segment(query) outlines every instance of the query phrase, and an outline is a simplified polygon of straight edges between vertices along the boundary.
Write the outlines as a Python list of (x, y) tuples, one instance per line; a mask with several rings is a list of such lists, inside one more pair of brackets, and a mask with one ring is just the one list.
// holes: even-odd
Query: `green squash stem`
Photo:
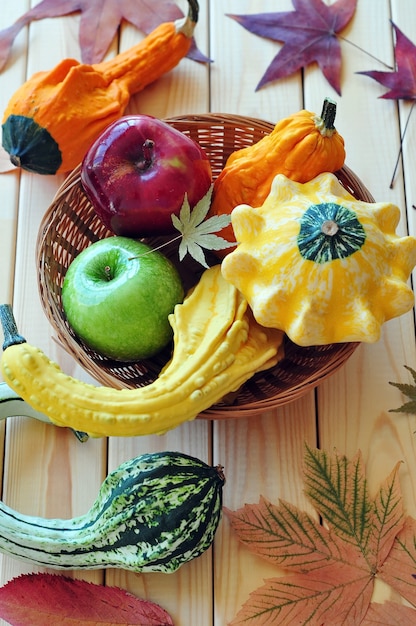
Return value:
[(10, 304), (0, 304), (0, 322), (3, 329), (4, 337), (4, 342), (2, 347), (4, 351), (10, 346), (19, 344), (26, 343), (26, 339), (21, 335), (19, 334), (16, 323), (12, 308)]
[(320, 131), (323, 136), (330, 136), (334, 133), (335, 129), (334, 125), (336, 114), (336, 102), (328, 98), (325, 98), (323, 104), (322, 112), (319, 118), (317, 117), (315, 121), (317, 127)]
[[(51, 422), (48, 417), (35, 410), (21, 398), (4, 383), (0, 382), (0, 420), (19, 415), (34, 418), (50, 424)], [(0, 304), (0, 323), (2, 327), (4, 336), (3, 351), (14, 345), (26, 343), (26, 339), (19, 333), (11, 304)], [(71, 430), (79, 441), (83, 443), (89, 439), (89, 435), (82, 431), (76, 430), (71, 428)]]

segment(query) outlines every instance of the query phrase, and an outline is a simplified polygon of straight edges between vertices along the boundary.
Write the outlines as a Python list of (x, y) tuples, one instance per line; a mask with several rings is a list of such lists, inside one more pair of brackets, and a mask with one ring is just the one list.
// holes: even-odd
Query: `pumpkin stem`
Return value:
[(335, 128), (334, 124), (336, 113), (336, 103), (332, 100), (326, 97), (324, 100), (321, 116), (325, 126), (328, 130), (332, 130)]
[(322, 112), (320, 117), (316, 116), (314, 121), (316, 126), (323, 136), (327, 136), (330, 137), (335, 132), (335, 128), (334, 124), (336, 113), (336, 102), (328, 98), (325, 98), (323, 104)]
[(0, 307), (0, 322), (3, 329), (4, 337), (3, 350), (6, 350), (10, 346), (19, 344), (26, 343), (26, 339), (19, 334), (14, 316), (11, 305), (7, 304), (2, 304)]
[(331, 237), (335, 235), (336, 235), (339, 230), (339, 225), (333, 220), (326, 220), (322, 223), (321, 228), (321, 232), (326, 235)]

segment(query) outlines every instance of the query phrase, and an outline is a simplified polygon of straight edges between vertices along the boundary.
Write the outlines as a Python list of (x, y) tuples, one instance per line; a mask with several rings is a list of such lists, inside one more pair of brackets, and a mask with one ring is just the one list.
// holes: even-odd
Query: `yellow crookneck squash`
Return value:
[(224, 277), (242, 292), (252, 309), (255, 318), (262, 326), (282, 329), (294, 343), (302, 346), (321, 345), (340, 342), (374, 342), (379, 339), (383, 323), (410, 310), (414, 304), (414, 295), (407, 281), (416, 263), (416, 238), (409, 236), (400, 237), (395, 233), (400, 217), (399, 207), (388, 203), (368, 203), (357, 200), (345, 190), (334, 174), (325, 173), (304, 184), (294, 182), (280, 174), (274, 179), (270, 193), (261, 207), (255, 209), (247, 205), (240, 205), (232, 211), (231, 220), (240, 245), (222, 261), (221, 269)]
[(11, 308), (7, 305), (0, 305), (0, 321), (4, 331), (3, 352), (0, 359), (1, 376), (6, 384), (34, 410), (44, 415), (57, 426), (83, 425), (74, 429), (92, 436), (135, 436), (164, 433), (189, 420), (195, 419), (197, 415), (236, 391), (257, 372), (275, 365), (282, 358), (283, 344), (283, 332), (273, 329), (265, 329), (257, 324), (240, 292), (224, 279), (219, 264), (204, 271), (199, 281), (169, 317), (174, 335), (172, 357), (160, 374), (151, 384), (133, 389), (116, 389), (109, 387), (92, 385), (68, 376), (37, 347), (29, 344), (18, 334)]
[(173, 69), (190, 50), (194, 28), (198, 19), (199, 6), (197, 0), (189, 0), (189, 12), (185, 18), (172, 22), (164, 22), (156, 28), (137, 45), (109, 60), (98, 64), (83, 64), (74, 59), (65, 59), (52, 70), (35, 73), (12, 96), (4, 113), (2, 123), (4, 149), (9, 153), (12, 164), (29, 171), (41, 174), (66, 173), (78, 165), (91, 144), (109, 124), (122, 116), (131, 96), (140, 91), (167, 72)]
[[(269, 193), (273, 179), (278, 174), (283, 174), (292, 180), (303, 183), (311, 180), (319, 174), (325, 172), (335, 172), (343, 166), (345, 159), (344, 139), (335, 128), (336, 103), (326, 97), (320, 116), (307, 110), (302, 110), (279, 121), (271, 132), (253, 145), (233, 152), (229, 157), (223, 169), (214, 183), (210, 215), (230, 214), (234, 207), (243, 203), (256, 207), (261, 205)], [(231, 225), (221, 230), (221, 236), (231, 242), (237, 241)], [(221, 258), (230, 252), (231, 247), (218, 253)]]

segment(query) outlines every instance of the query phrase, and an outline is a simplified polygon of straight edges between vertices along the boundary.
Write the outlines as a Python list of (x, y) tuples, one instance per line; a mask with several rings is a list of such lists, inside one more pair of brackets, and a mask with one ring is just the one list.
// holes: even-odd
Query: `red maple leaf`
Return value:
[[(77, 12), (81, 13), (79, 32), (79, 40), (81, 51), (81, 59), (84, 63), (93, 64), (101, 61), (108, 49), (122, 21), (126, 20), (147, 35), (162, 22), (173, 21), (181, 17), (183, 13), (177, 5), (169, 0), (42, 0), (9, 27), (0, 31), (0, 72), (5, 65), (15, 38), (22, 28), (33, 21), (67, 15)], [(193, 40), (193, 46), (187, 56), (197, 61), (205, 62), (209, 60), (201, 53)]]
[(72, 579), (65, 576), (39, 573), (19, 576), (0, 588), (0, 617), (17, 626), (42, 626), (46, 624), (97, 626), (135, 625), (140, 626), (173, 626), (172, 618), (162, 607), (152, 602), (140, 599), (120, 588), (98, 585), (81, 580)]
[(352, 18), (356, 9), (357, 0), (338, 0), (330, 6), (319, 0), (291, 0), (296, 11), (245, 15), (227, 14), (252, 33), (284, 44), (272, 61), (257, 86), (256, 91), (272, 81), (288, 76), (314, 62), (318, 64), (325, 78), (340, 96), (341, 50), (337, 34), (343, 30)]
[(392, 21), (396, 39), (395, 48), (396, 70), (392, 72), (380, 71), (367, 71), (357, 72), (360, 74), (367, 75), (389, 89), (389, 91), (379, 97), (389, 99), (416, 100), (416, 47)]

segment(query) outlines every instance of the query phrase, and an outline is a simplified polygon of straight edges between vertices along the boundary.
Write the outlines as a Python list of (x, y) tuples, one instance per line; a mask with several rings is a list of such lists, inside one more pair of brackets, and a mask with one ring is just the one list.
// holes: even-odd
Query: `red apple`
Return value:
[(163, 121), (148, 115), (125, 116), (111, 124), (92, 145), (84, 157), (81, 167), (81, 180), (86, 194), (99, 217), (113, 233), (135, 238), (175, 233), (171, 217), (172, 213), (178, 215), (186, 193), (191, 209), (207, 193), (212, 181), (211, 167), (207, 156), (197, 143), (183, 133)]

